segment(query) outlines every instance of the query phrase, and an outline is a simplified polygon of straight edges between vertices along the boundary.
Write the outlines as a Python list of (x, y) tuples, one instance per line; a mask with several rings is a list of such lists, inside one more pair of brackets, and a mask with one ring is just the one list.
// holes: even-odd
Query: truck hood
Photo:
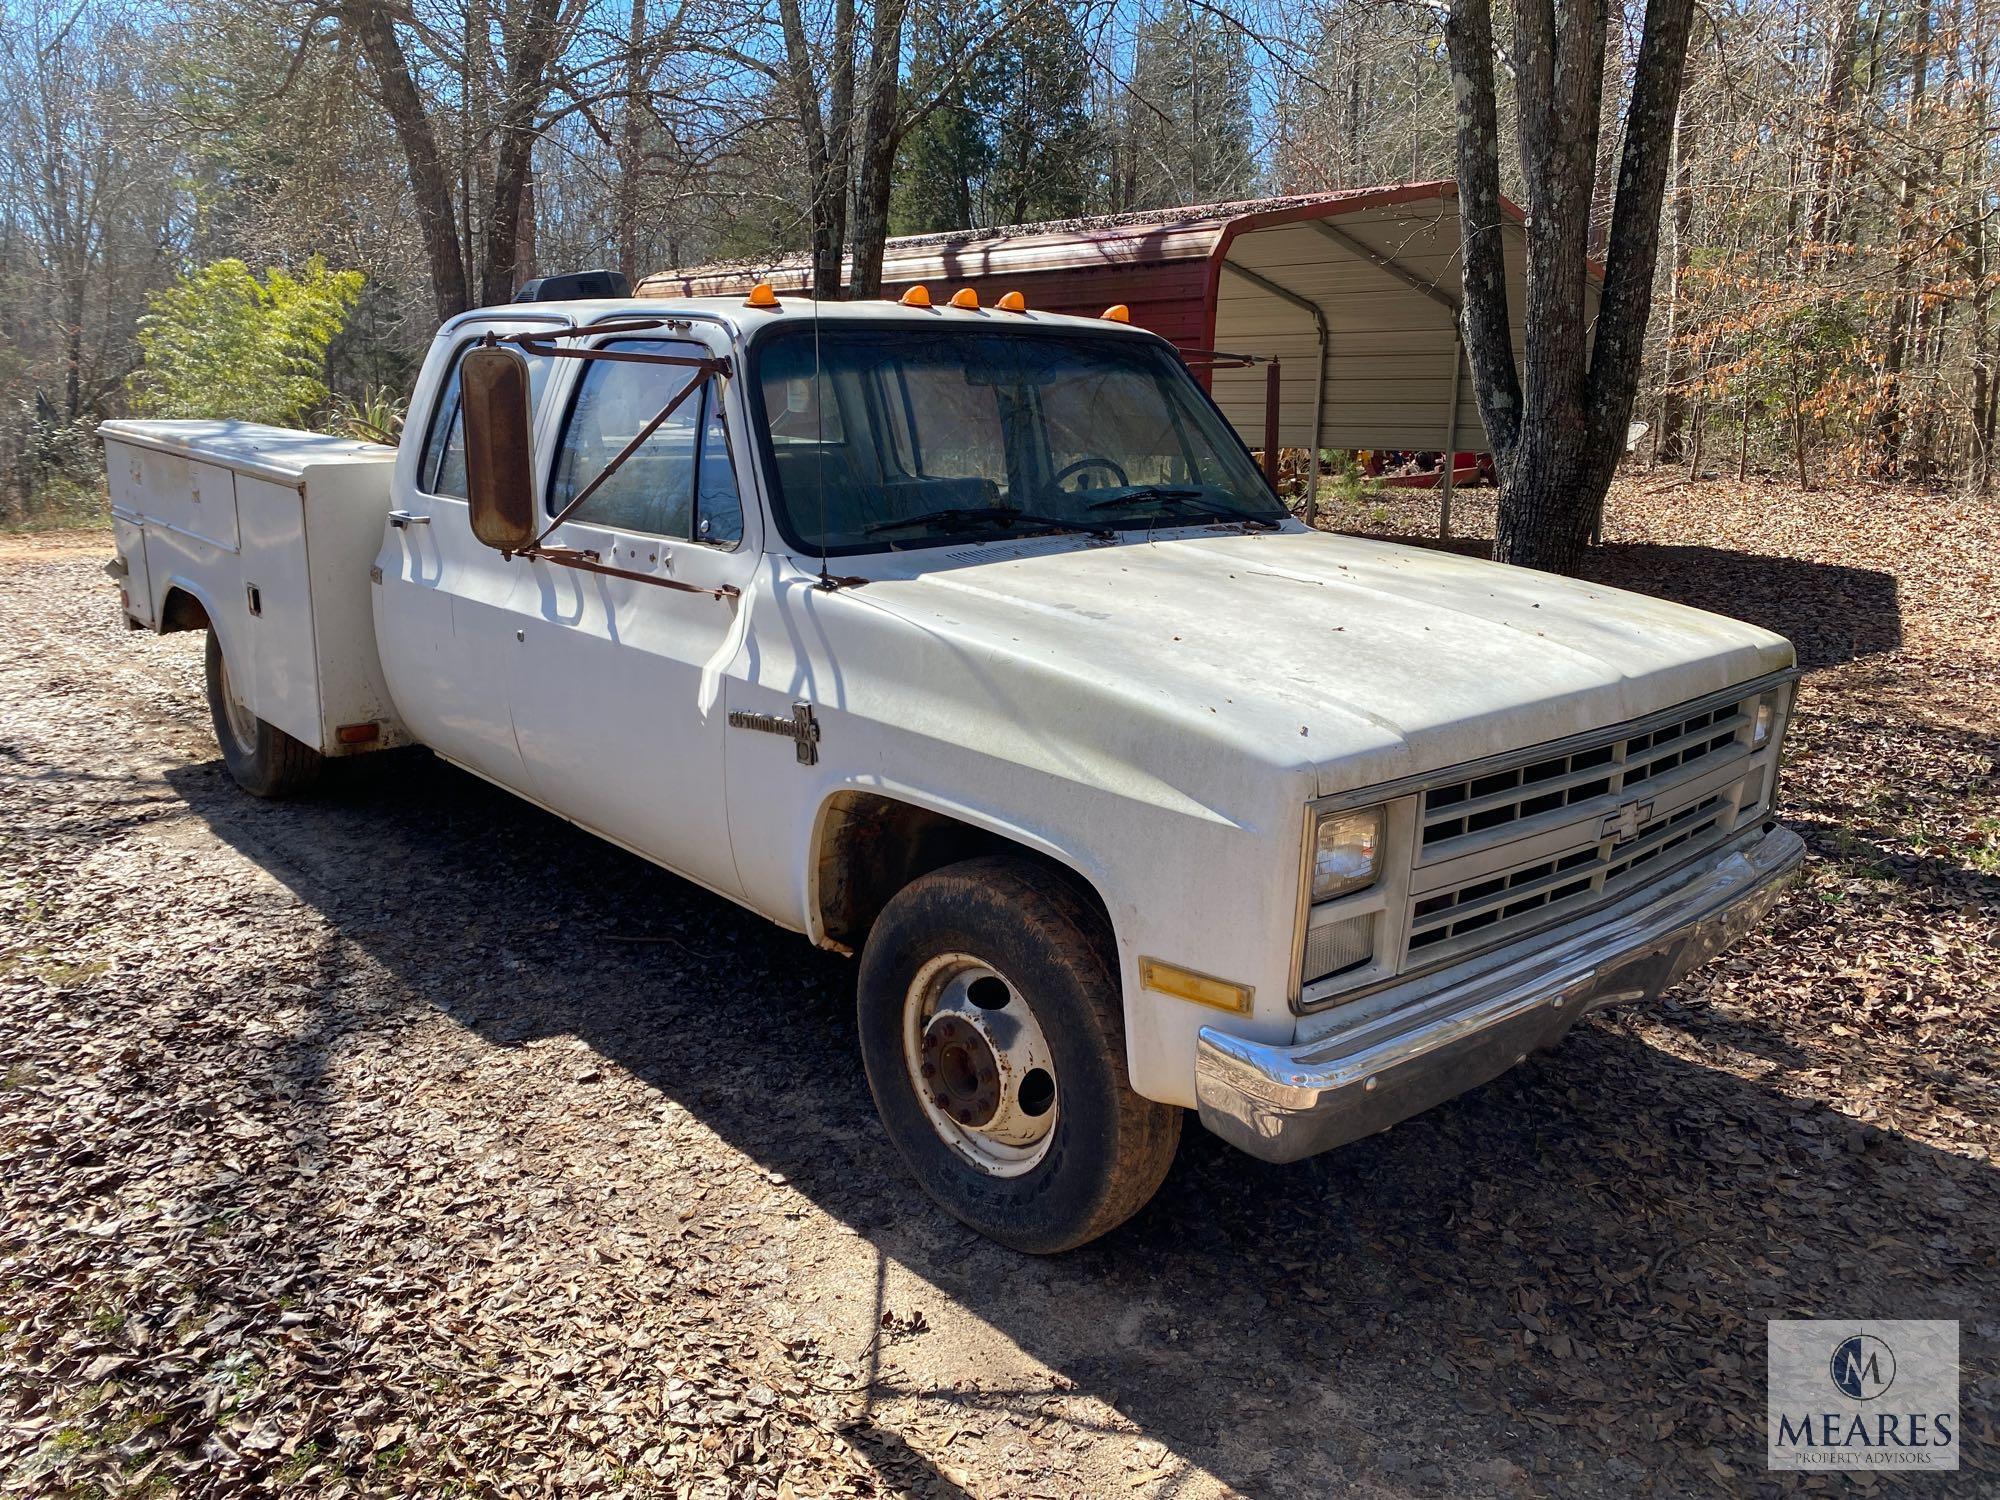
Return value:
[(1184, 531), (1102, 545), (1056, 537), (917, 550), (865, 560), (869, 583), (856, 597), (992, 657), (1011, 655), (1040, 671), (1070, 674), (1117, 700), (1143, 702), (1156, 714), (1260, 744), (1265, 757), (1312, 769), (1323, 796), (1604, 727), (1792, 666), (1795, 653), (1784, 637), (1738, 621), (1632, 592), (1426, 549), (1289, 527), (1270, 535)]

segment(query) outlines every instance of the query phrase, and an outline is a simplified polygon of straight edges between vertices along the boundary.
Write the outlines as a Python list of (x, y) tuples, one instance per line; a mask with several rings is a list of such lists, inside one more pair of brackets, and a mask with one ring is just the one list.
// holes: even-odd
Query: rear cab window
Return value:
[[(449, 372), (434, 404), (417, 474), (416, 487), (424, 493), (463, 500), (468, 498), (465, 469), (464, 417), (460, 397), (460, 368), (464, 354), (489, 332), (519, 331), (509, 328), (476, 331), (454, 350)], [(555, 360), (523, 349), (529, 364), (532, 407), (538, 412)]]

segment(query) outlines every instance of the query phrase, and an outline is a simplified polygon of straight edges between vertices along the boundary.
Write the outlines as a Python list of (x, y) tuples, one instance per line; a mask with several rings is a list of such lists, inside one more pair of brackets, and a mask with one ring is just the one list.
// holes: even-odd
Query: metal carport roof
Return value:
[[(1123, 302), (1133, 320), (1189, 350), (1219, 349), (1281, 359), (1280, 444), (1298, 448), (1470, 449), (1487, 446), (1459, 341), (1460, 268), (1457, 184), (1445, 180), (891, 239), (884, 254), (884, 295), (894, 297), (913, 284), (928, 283), (936, 293), (971, 285), (989, 305), (1005, 290), (1020, 290), (1034, 309), (1088, 315)], [(658, 273), (642, 281), (641, 296), (726, 295), (765, 279), (782, 293), (810, 290), (810, 263), (802, 256), (773, 262), (742, 261)], [(1262, 369), (1224, 369), (1211, 376), (1217, 400), (1253, 447), (1263, 442), (1266, 391)], [(1522, 215), (1509, 203), (1504, 228), (1517, 350), (1524, 297)]]

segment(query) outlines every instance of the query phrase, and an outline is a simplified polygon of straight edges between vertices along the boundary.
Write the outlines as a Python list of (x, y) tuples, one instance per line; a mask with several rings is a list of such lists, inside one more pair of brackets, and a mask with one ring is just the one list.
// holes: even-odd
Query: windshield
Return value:
[(801, 551), (839, 553), (1061, 530), (1095, 531), (1236, 521), (1269, 524), (1286, 516), (1235, 435), (1168, 348), (1127, 336), (869, 329), (821, 325), (816, 344), (811, 326), (786, 329), (758, 343), (757, 384), (771, 451), (781, 529)]

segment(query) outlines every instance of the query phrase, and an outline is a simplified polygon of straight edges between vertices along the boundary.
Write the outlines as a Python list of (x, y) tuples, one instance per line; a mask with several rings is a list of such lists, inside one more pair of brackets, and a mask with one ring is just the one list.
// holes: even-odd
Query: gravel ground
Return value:
[[(1295, 1168), (1263, 1167), (1193, 1129), (1158, 1200), (1112, 1237), (1057, 1260), (1027, 1260), (979, 1241), (927, 1206), (879, 1134), (855, 1057), (851, 966), (421, 755), (356, 768), (312, 802), (257, 804), (223, 773), (200, 701), (199, 637), (127, 635), (106, 593), (102, 535), (0, 539), (0, 1492), (1065, 1496), (1681, 1494), (1775, 1489), (1763, 1466), (1763, 1324), (1772, 1315), (1963, 1318), (1965, 1470), (1955, 1477), (1789, 1480), (1796, 1487), (1975, 1491), (1994, 1482), (2000, 963), (2000, 643), (1993, 558), (2000, 511), (1890, 492), (1803, 496), (1768, 487), (1627, 485), (1615, 496), (1600, 577), (1754, 618), (1794, 635), (1809, 667), (1783, 795), (1813, 862), (1773, 927), (1654, 1007), (1604, 1016), (1486, 1088), (1383, 1135)], [(1351, 507), (1350, 528), (1410, 533), (1430, 524), (1422, 499)], [(1490, 520), (1466, 493), (1461, 525)]]

